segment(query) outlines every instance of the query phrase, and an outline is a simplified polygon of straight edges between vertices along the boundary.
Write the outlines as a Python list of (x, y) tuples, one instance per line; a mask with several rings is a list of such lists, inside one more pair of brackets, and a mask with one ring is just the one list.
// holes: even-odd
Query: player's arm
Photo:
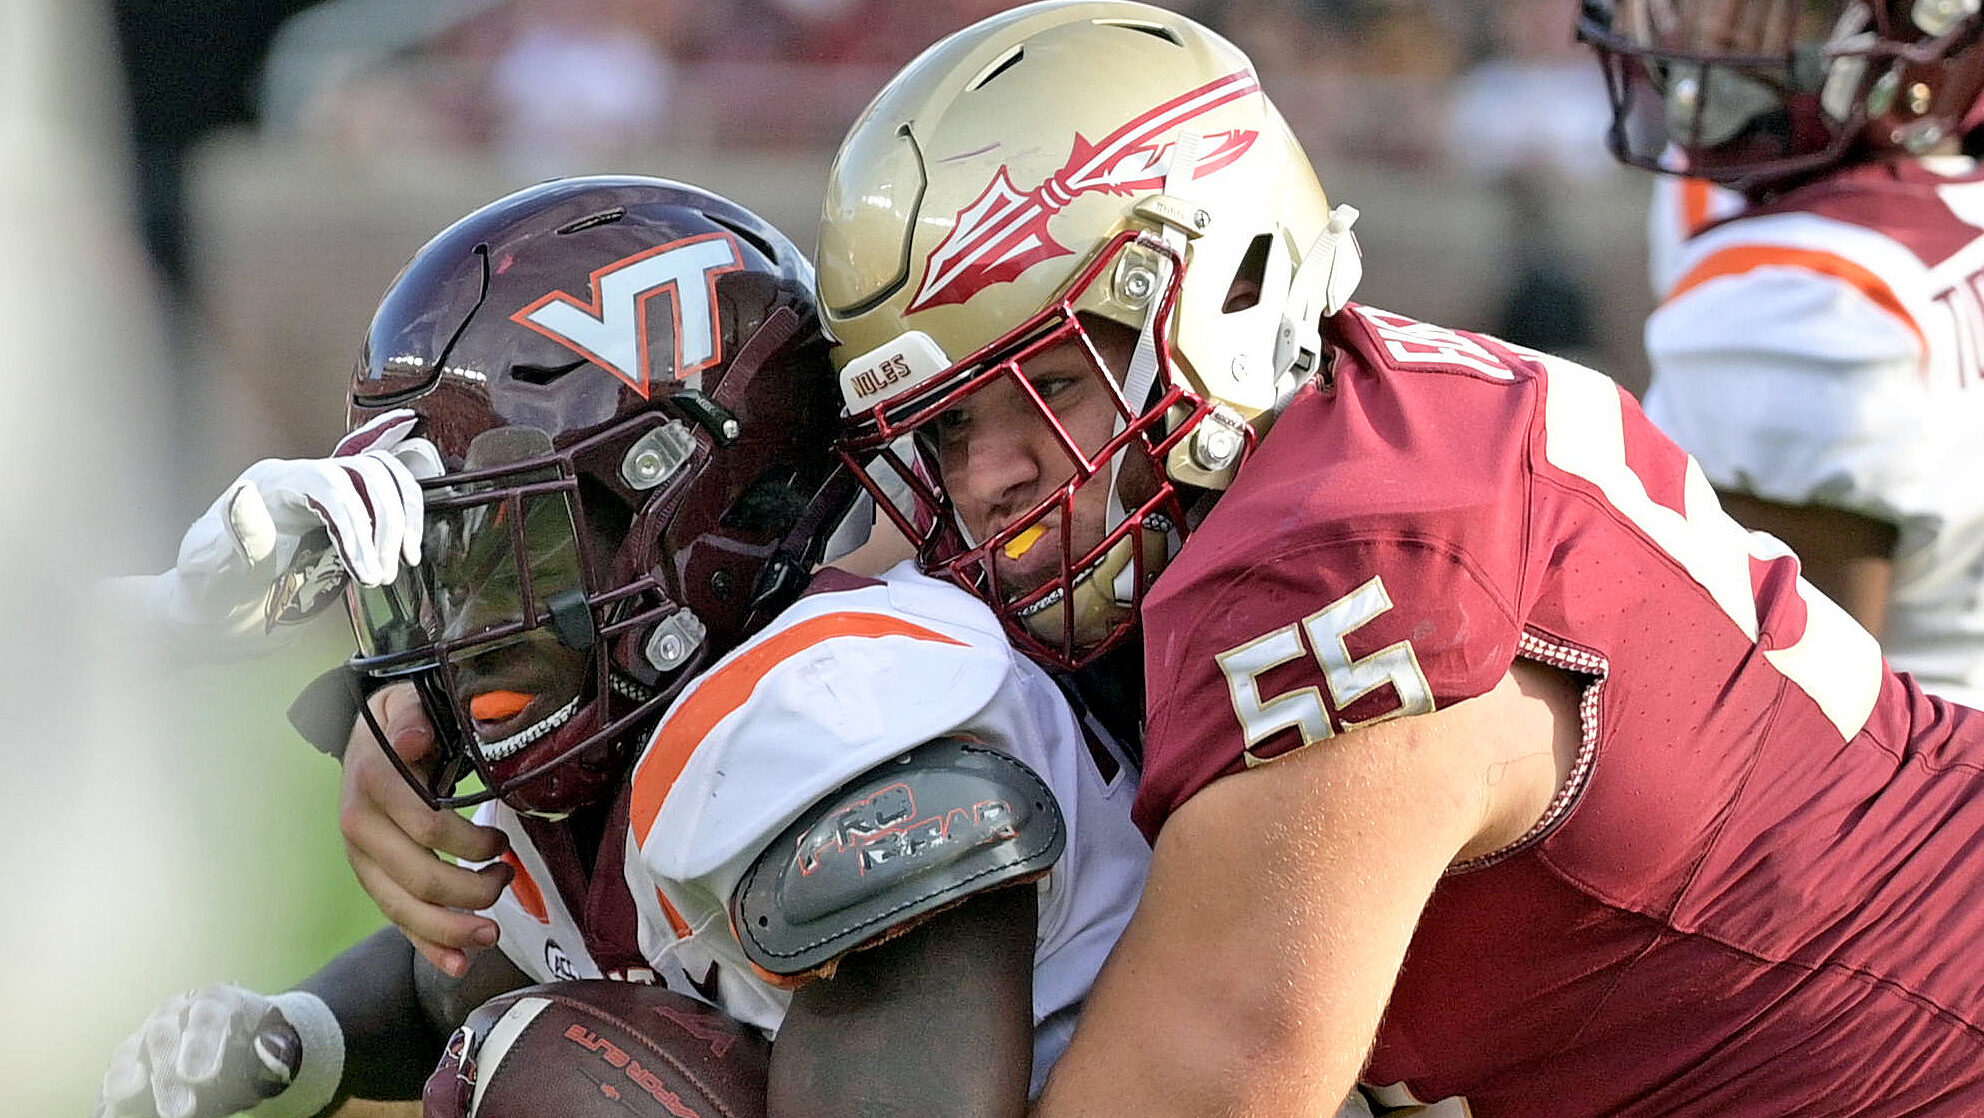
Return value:
[(1489, 693), (1442, 710), (1353, 729), (1266, 765), (1217, 780), (1180, 807), (1167, 821), (1155, 846), (1152, 873), (1136, 915), (1098, 980), (1067, 1054), (1058, 1063), (1037, 1111), (1040, 1118), (1101, 1115), (1330, 1114), (1350, 1092), (1365, 1059), (1420, 914), (1440, 876), (1455, 859), (1491, 852), (1520, 836), (1541, 816), (1576, 750), (1576, 683), (1551, 669), (1519, 664)]
[(1025, 1113), (1031, 1075), (1033, 954), (1037, 923), (1034, 881), (1060, 857), (1065, 845), (1064, 822), (1052, 793), (1038, 776), (1012, 756), (968, 740), (939, 738), (857, 777), (820, 801), (766, 847), (742, 878), (731, 900), (733, 923), (748, 959), (775, 980), (798, 987), (772, 1050), (770, 1101), (772, 1116), (1017, 1116)]
[(1026, 1112), (1033, 1027), (1031, 989), (1036, 908), (1035, 889), (1021, 884), (977, 896), (882, 945), (846, 956), (832, 978), (816, 981), (796, 991), (773, 1048), (769, 1104), (773, 1118), (842, 1114), (892, 1118), (1020, 1116)]
[(449, 978), (422, 962), (404, 936), (390, 927), (353, 946), (295, 989), (272, 997), (226, 983), (202, 988), (166, 1001), (113, 1054), (95, 1113), (101, 1118), (214, 1118), (256, 1106), (256, 1114), (287, 1118), (329, 1113), (346, 1098), (417, 1099), (449, 1033), (481, 1000), (530, 981), (499, 953), (485, 953), (463, 978)]
[(1894, 524), (1845, 510), (1816, 505), (1785, 505), (1738, 493), (1720, 493), (1719, 498), (1726, 511), (1745, 528), (1769, 533), (1789, 545), (1799, 558), (1801, 574), (1829, 598), (1846, 610), (1876, 637), (1882, 636), (1893, 580), (1893, 552), (1900, 532)]
[(1697, 260), (1646, 326), (1652, 377), (1646, 396), (1647, 415), (1696, 458), (1734, 520), (1784, 540), (1800, 558), (1802, 575), (1879, 637), (1883, 628), (1893, 579), (1893, 557), (1901, 517), (1923, 512), (1943, 465), (1924, 449), (1922, 430), (1938, 404), (1924, 386), (1924, 334), (1899, 299), (1873, 299), (1846, 275), (1867, 274), (1853, 247), (1872, 235), (1844, 229), (1838, 252), (1807, 252), (1765, 242), (1729, 243)]

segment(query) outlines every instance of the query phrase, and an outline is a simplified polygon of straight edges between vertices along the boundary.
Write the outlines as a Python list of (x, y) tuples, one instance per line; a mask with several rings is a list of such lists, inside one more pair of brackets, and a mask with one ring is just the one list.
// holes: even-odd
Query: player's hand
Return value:
[[(494, 860), (508, 847), (502, 831), (477, 825), (455, 812), (433, 810), (417, 795), (378, 746), (363, 718), (356, 723), (345, 753), (339, 818), (349, 861), (361, 885), (387, 917), (403, 931), (423, 957), (445, 973), (459, 978), (468, 968), (468, 950), (493, 946), (497, 939), (497, 923), (476, 913), (494, 903), (514, 874), (509, 864)], [(393, 749), (417, 770), (431, 757), (435, 738), (411, 684), (398, 684), (376, 692), (369, 702)], [(435, 852), (487, 865), (475, 870), (449, 863)]]
[[(310, 1114), (330, 1102), (342, 1064), (342, 1039), (325, 1003), (309, 994), (294, 992), (272, 998), (234, 985), (218, 984), (176, 996), (155, 1009), (143, 1025), (113, 1052), (94, 1112), (95, 1118), (212, 1118), (244, 1111), (272, 1099), (258, 1114)], [(304, 1035), (310, 1035), (321, 1050), (306, 1057)]]
[(407, 437), (417, 419), (409, 409), (386, 412), (345, 436), (327, 459), (265, 460), (252, 465), (223, 492), (182, 538), (175, 567), (157, 579), (151, 597), (155, 611), (170, 625), (242, 636), (271, 630), (278, 621), (302, 620), (334, 601), (347, 576), (372, 587), (394, 580), (401, 566), (419, 562), (423, 508), (419, 478), (438, 475), (442, 463), (430, 441)]

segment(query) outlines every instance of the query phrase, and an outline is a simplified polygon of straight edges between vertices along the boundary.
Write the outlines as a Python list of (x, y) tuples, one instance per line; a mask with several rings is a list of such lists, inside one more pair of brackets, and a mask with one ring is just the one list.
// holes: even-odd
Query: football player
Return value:
[[(1984, 704), (1984, 494), (1965, 477), (1984, 433), (1984, 174), (1962, 148), (1984, 92), (1984, 18), (1974, 0), (1775, 2), (1712, 0), (1613, 0), (1586, 4), (1579, 30), (1603, 60), (1614, 107), (1611, 148), (1626, 163), (1694, 178), (1667, 180), (1656, 194), (1655, 279), (1661, 303), (1645, 329), (1652, 370), (1646, 413), (1694, 456), (1736, 520), (1784, 539), (1802, 558), (1805, 576), (1879, 636), (1890, 661), (1934, 693), (1974, 706)], [(1672, 253), (1666, 228), (1688, 229)]]
[[(1359, 268), (1349, 209), (1333, 205), (1242, 54), (1189, 19), (1124, 0), (1052, 1), (995, 15), (935, 45), (894, 78), (857, 122), (832, 167), (816, 264), (850, 419), (844, 447), (929, 570), (980, 595), (1036, 658), (1079, 665), (1140, 645), (1146, 683), (1145, 770), (1135, 815), (1156, 844), (1148, 887), (1039, 1103), (1039, 1116), (1326, 1113), (1360, 1077), (1391, 1103), (1445, 1100), (1479, 1115), (1973, 1115), (1984, 1111), (1984, 984), (1970, 945), (1984, 929), (1984, 718), (1887, 669), (1872, 636), (1806, 580), (1788, 548), (1731, 520), (1699, 467), (1606, 376), (1563, 360), (1349, 301)], [(1895, 112), (1908, 105), (1915, 71), (1882, 40), (1865, 55), (1869, 83), (1896, 69)]]
[(396, 928), (367, 939), (295, 990), (272, 997), (224, 984), (168, 1001), (112, 1058), (99, 1115), (224, 1115), (268, 1095), (256, 1113), (316, 1114), (343, 1097), (416, 1098), (451, 1026), (487, 996), (522, 984), (578, 977), (666, 983), (779, 1035), (771, 1085), (775, 1113), (820, 1113), (818, 1098), (933, 1113), (1018, 1114), (1069, 1037), (1078, 1004), (1136, 902), (1149, 850), (1128, 818), (1136, 771), (1098, 725), (1080, 716), (1043, 671), (1015, 653), (982, 602), (906, 566), (876, 579), (811, 568), (857, 491), (830, 449), (839, 404), (803, 256), (777, 231), (723, 198), (663, 180), (606, 177), (552, 181), (492, 203), (445, 230), (417, 254), (382, 299), (354, 374), (351, 415), (361, 431), (407, 419), (440, 468), (423, 479), (421, 551), (393, 580), (350, 596), (362, 675), (431, 735), (439, 756), (405, 773), (427, 805), (481, 804), (477, 820), (504, 836), (505, 891), (486, 914), (502, 925), (502, 943), (456, 977), (427, 966)]

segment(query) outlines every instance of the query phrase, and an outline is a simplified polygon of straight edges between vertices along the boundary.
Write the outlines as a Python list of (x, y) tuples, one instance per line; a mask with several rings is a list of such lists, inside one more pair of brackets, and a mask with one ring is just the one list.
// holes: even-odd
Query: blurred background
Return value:
[[(336, 767), (294, 737), (282, 712), (300, 685), (349, 651), (335, 619), (279, 658), (229, 665), (172, 665), (134, 645), (94, 588), (100, 575), (165, 569), (183, 528), (250, 460), (323, 453), (341, 431), (345, 377), (376, 297), (415, 247), (454, 218), (510, 189), (558, 174), (624, 170), (686, 179), (735, 197), (810, 246), (829, 159), (844, 129), (890, 74), (936, 37), (1007, 5), (976, 0), (0, 0), (0, 327), (11, 357), (0, 368), (0, 666), (0, 787), (8, 797), (0, 956), (0, 1114), (85, 1114), (109, 1050), (166, 994), (219, 979), (282, 988), (380, 922), (346, 873), (335, 822)], [(1306, 144), (1333, 199), (1359, 206), (1368, 269), (1363, 301), (1575, 356), (1642, 386), (1646, 179), (1616, 169), (1601, 144), (1606, 112), (1597, 66), (1570, 37), (1577, 0), (1183, 0), (1170, 4), (1224, 32), (1255, 57), (1265, 86)]]

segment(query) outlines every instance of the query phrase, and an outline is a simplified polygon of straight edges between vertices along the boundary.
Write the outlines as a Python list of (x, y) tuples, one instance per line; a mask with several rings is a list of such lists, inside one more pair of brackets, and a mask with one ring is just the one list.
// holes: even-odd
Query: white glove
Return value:
[(348, 576), (367, 586), (383, 585), (397, 577), (400, 565), (419, 562), (423, 509), (419, 478), (437, 476), (443, 468), (437, 451), (425, 438), (406, 438), (417, 419), (409, 409), (396, 409), (377, 417), (343, 437), (328, 459), (260, 461), (247, 469), (184, 534), (174, 569), (152, 580), (146, 595), (152, 615), (165, 629), (238, 639), (272, 632), (277, 624), (305, 620), (333, 602)]
[(296, 1118), (317, 1113), (332, 1102), (342, 1071), (344, 1052), (342, 1033), (328, 1006), (314, 995), (299, 990), (270, 997), (233, 985), (216, 984), (172, 998), (154, 1010), (145, 1023), (113, 1052), (94, 1111), (94, 1118), (217, 1118), (247, 1110), (268, 1118)]

